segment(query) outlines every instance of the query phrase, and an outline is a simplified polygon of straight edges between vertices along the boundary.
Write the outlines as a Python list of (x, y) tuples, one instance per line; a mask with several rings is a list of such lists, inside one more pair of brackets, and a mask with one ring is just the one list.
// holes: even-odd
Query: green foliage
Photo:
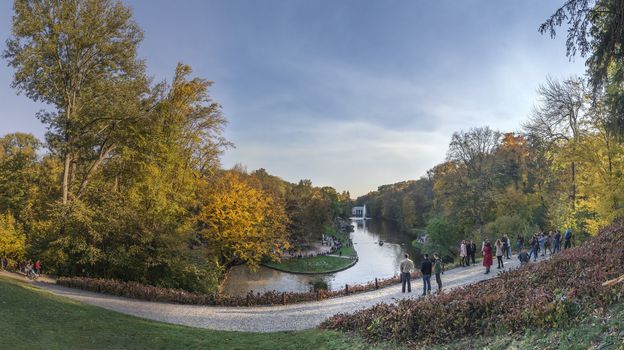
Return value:
[(461, 241), (462, 237), (461, 232), (454, 227), (443, 217), (434, 217), (429, 220), (426, 230), (427, 234), (427, 240), (423, 247), (423, 252), (425, 253), (432, 254), (437, 252), (444, 255), (449, 255), (453, 256), (457, 255), (457, 246), (456, 242)]
[(367, 204), (367, 216), (377, 218), (381, 218), (398, 222), (402, 230), (409, 232), (416, 228), (421, 228), (425, 226), (432, 209), (433, 203), (433, 184), (430, 178), (425, 177), (414, 181), (406, 181), (388, 185), (379, 186), (378, 190), (360, 197), (356, 200), (356, 204)]
[(485, 233), (491, 237), (495, 237), (499, 238), (505, 235), (511, 239), (519, 234), (523, 236), (529, 235), (538, 231), (539, 227), (533, 225), (518, 215), (506, 215), (498, 217), (493, 221), (487, 224), (485, 228)]

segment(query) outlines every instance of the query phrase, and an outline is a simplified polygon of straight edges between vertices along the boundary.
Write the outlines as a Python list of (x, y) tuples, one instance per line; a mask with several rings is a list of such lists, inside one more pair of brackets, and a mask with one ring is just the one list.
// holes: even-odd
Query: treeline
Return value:
[(573, 77), (561, 81), (550, 78), (538, 90), (540, 98), (535, 109), (523, 126), (523, 131), (503, 133), (484, 127), (453, 133), (445, 162), (435, 166), (422, 179), (383, 186), (355, 201), (359, 204), (366, 203), (371, 215), (398, 221), (404, 229), (425, 226), (428, 237), (427, 250), (454, 252), (459, 241), (463, 239), (524, 235), (538, 231), (571, 228), (574, 232), (592, 234), (624, 213), (624, 146), (619, 135), (607, 124), (609, 110), (599, 101), (592, 101), (592, 92), (581, 78)]
[(556, 28), (565, 23), (569, 25), (567, 47), (569, 56), (579, 53), (588, 57), (586, 77), (570, 77), (562, 80), (549, 77), (538, 88), (538, 99), (535, 107), (519, 132), (501, 132), (484, 127), (453, 133), (445, 161), (430, 170), (425, 178), (380, 187), (377, 191), (356, 199), (358, 204), (367, 203), (373, 215), (399, 221), (403, 228), (424, 225), (429, 239), (424, 249), (454, 254), (461, 239), (478, 239), (531, 234), (536, 231), (571, 228), (576, 234), (594, 234), (601, 228), (624, 214), (624, 142), (624, 54), (621, 49), (624, 44), (624, 26), (621, 21), (624, 10), (624, 3), (620, 1), (598, 1), (568, 0), (539, 28), (540, 32), (555, 35)]
[(357, 204), (367, 204), (367, 216), (394, 221), (398, 223), (403, 231), (411, 232), (415, 229), (422, 228), (426, 226), (431, 211), (433, 207), (433, 182), (429, 177), (424, 177), (418, 180), (411, 180), (388, 185), (379, 186), (377, 191), (374, 191), (360, 197), (356, 201)]
[(219, 104), (209, 97), (210, 81), (193, 76), (189, 65), (178, 64), (171, 82), (153, 83), (136, 51), (143, 34), (132, 19), (131, 11), (117, 0), (19, 1), (14, 2), (13, 31), (3, 55), (15, 72), (13, 86), (32, 99), (46, 104), (48, 109), (37, 114), (48, 130), (44, 143), (29, 134), (15, 133), (0, 137), (0, 255), (14, 266), (25, 258), (41, 259), (45, 271), (56, 274), (113, 278), (202, 292), (214, 290), (228, 267), (242, 262), (255, 267), (264, 259), (279, 259), (284, 250), (320, 238), (324, 228), (349, 208), (349, 193), (338, 194), (330, 187), (316, 188), (307, 179), (293, 185), (261, 170), (248, 174), (239, 169), (222, 170), (219, 155), (232, 144), (221, 136), (226, 123)]

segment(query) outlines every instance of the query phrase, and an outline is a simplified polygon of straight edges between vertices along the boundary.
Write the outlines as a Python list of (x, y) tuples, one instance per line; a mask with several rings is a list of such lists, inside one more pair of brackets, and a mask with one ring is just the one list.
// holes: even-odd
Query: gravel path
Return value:
[[(381, 302), (392, 303), (401, 298), (419, 298), (422, 291), (422, 282), (418, 279), (412, 282), (412, 293), (402, 294), (399, 285), (387, 287), (383, 289), (315, 302), (278, 306), (240, 307), (222, 307), (187, 305), (144, 301), (113, 296), (63, 287), (43, 282), (33, 282), (38, 286), (55, 294), (114, 311), (156, 321), (219, 330), (254, 332), (265, 332), (299, 330), (316, 327), (327, 318), (338, 313), (349, 313), (369, 307)], [(459, 267), (445, 272), (442, 276), (443, 285), (445, 290), (495, 277), (500, 270), (493, 268), (487, 276), (481, 264), (469, 267)], [(516, 257), (510, 260), (505, 260), (505, 270), (518, 267), (519, 263)], [(432, 288), (436, 290), (435, 278), (432, 278)]]

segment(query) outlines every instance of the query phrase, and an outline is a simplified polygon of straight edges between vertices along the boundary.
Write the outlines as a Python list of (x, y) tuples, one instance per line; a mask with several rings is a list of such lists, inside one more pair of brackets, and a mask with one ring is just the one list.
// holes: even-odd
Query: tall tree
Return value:
[(567, 24), (567, 55), (571, 57), (578, 53), (583, 57), (588, 56), (587, 65), (591, 84), (595, 93), (600, 94), (603, 89), (608, 88), (611, 113), (609, 115), (609, 129), (624, 137), (624, 91), (621, 86), (624, 81), (624, 3), (620, 0), (566, 0), (539, 28), (540, 33), (548, 33), (555, 38), (557, 27)]
[(72, 194), (72, 182), (79, 177), (76, 171), (81, 171), (80, 183), (77, 194), (83, 191), (94, 171), (110, 154), (116, 147), (115, 137), (120, 124), (133, 114), (131, 102), (136, 102), (145, 87), (142, 62), (136, 59), (137, 44), (142, 40), (142, 33), (132, 19), (130, 10), (118, 1), (108, 0), (15, 0), (14, 5), (12, 36), (8, 41), (4, 56), (15, 70), (13, 86), (35, 101), (41, 101), (52, 106), (54, 110), (38, 115), (48, 127), (48, 140), (51, 148), (63, 158), (62, 202), (66, 205)]
[(561, 81), (548, 77), (545, 85), (540, 85), (538, 91), (540, 104), (534, 110), (528, 122), (523, 125), (528, 133), (545, 141), (549, 149), (563, 145), (570, 148), (568, 155), (570, 185), (569, 198), (572, 210), (575, 206), (577, 197), (577, 165), (575, 147), (580, 143), (583, 132), (587, 129), (588, 117), (587, 111), (589, 107), (585, 85), (582, 79), (574, 76)]

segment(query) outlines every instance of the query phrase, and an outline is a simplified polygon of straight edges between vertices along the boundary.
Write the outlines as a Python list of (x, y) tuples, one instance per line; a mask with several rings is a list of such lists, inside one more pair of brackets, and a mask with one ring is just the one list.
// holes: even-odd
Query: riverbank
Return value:
[(306, 254), (312, 256), (304, 256), (285, 259), (279, 262), (268, 262), (262, 264), (265, 266), (279, 271), (300, 274), (323, 274), (339, 272), (354, 266), (358, 261), (357, 251), (354, 248), (348, 232), (339, 229), (335, 227), (329, 227), (325, 229), (325, 236), (332, 239), (327, 241), (338, 247), (330, 254), (321, 250), (317, 252)]

